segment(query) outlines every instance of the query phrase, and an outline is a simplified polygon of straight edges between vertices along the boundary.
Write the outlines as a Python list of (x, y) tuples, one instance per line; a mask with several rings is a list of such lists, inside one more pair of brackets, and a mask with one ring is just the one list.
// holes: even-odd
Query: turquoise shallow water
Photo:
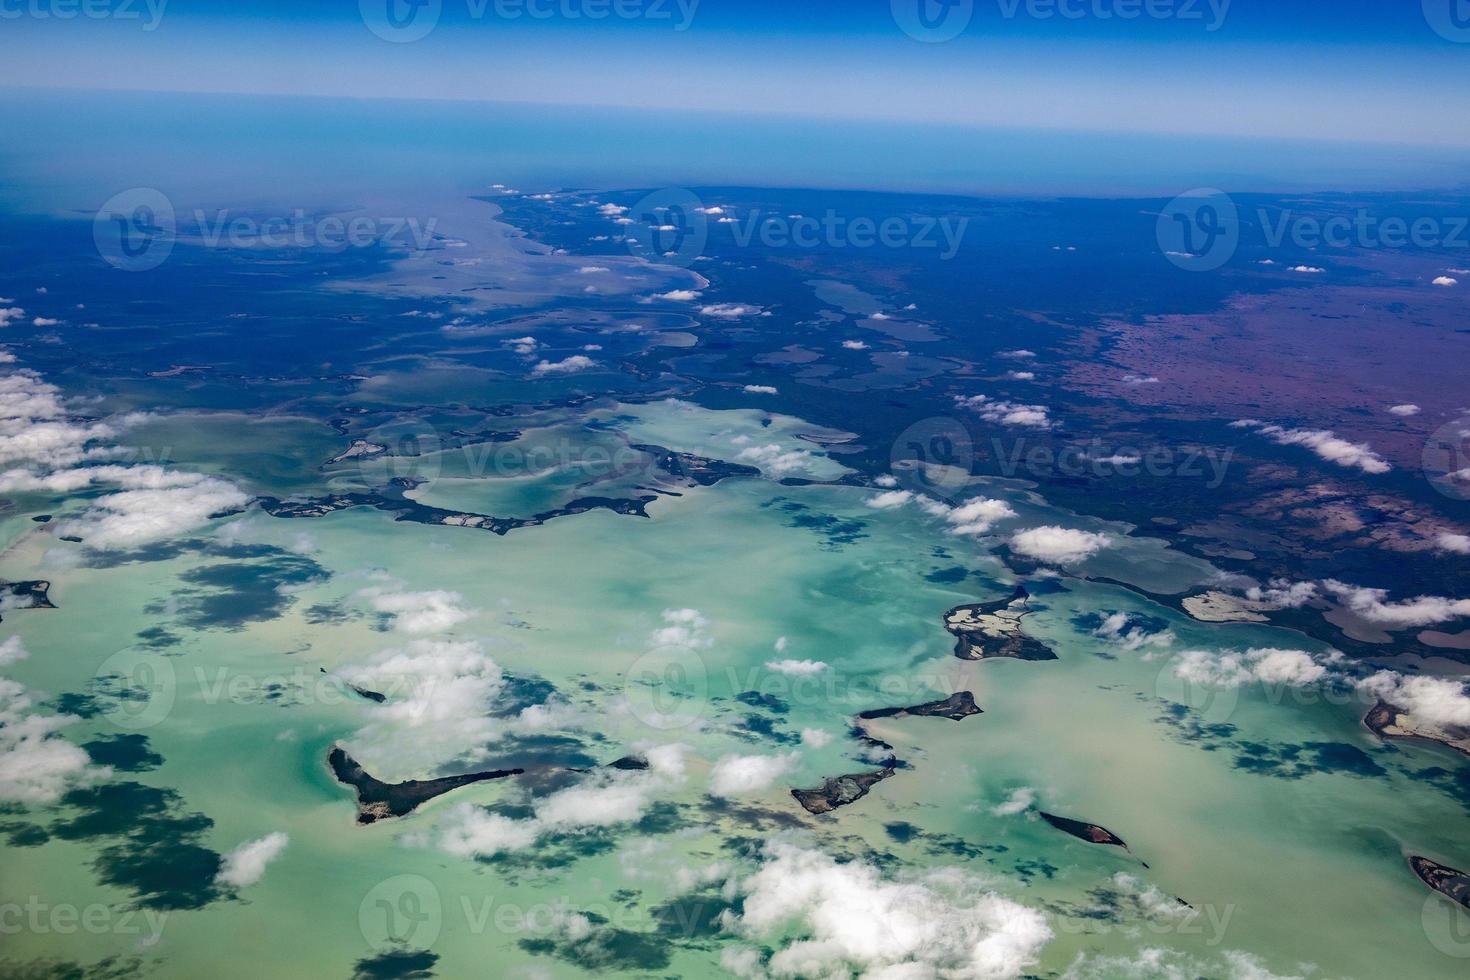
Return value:
[[(1312, 704), (1251, 687), (1196, 707), (1198, 716), (1170, 715), (1170, 651), (1304, 645), (1300, 637), (1264, 627), (1198, 624), (1122, 588), (1067, 577), (1045, 580), (1027, 627), (1059, 653), (1057, 662), (959, 662), (939, 618), (952, 605), (1005, 595), (1015, 578), (981, 540), (957, 537), (915, 507), (874, 511), (861, 487), (783, 486), (767, 478), (732, 480), (656, 501), (647, 520), (594, 511), (508, 535), (408, 524), (362, 508), (298, 522), (252, 514), (222, 522), (202, 539), (258, 549), (253, 558), (186, 552), (172, 559), (107, 567), (75, 562), (80, 550), (40, 531), (14, 530), (0, 570), (8, 578), (51, 577), (57, 610), (7, 613), (6, 625), (33, 653), (8, 673), (32, 689), (82, 691), (119, 649), (156, 669), (155, 699), (80, 722), (70, 734), (141, 732), (164, 762), (129, 779), (176, 790), (183, 810), (210, 816), (199, 842), (221, 852), (276, 830), (291, 840), (258, 883), (200, 909), (168, 911), (155, 943), (117, 928), (66, 935), (69, 958), (141, 953), (155, 976), (330, 976), (385, 945), (384, 901), (407, 948), (431, 947), (443, 975), (466, 975), (491, 955), (506, 975), (578, 975), (596, 956), (557, 945), (556, 910), (593, 911), (657, 947), (650, 959), (610, 954), (597, 971), (721, 976), (719, 935), (669, 941), (664, 930), (678, 877), (718, 863), (720, 876), (755, 866), (731, 841), (774, 835), (904, 868), (960, 866), (984, 872), (999, 893), (1045, 913), (1054, 934), (1036, 969), (1059, 974), (1078, 957), (1131, 956), (1155, 946), (1223, 976), (1232, 951), (1248, 952), (1281, 976), (1314, 962), (1323, 976), (1457, 976), (1445, 911), (1404, 869), (1406, 848), (1464, 862), (1463, 805), (1405, 771), (1456, 764), (1436, 748), (1381, 745), (1358, 724), (1363, 704)], [(424, 638), (374, 616), (369, 588), (454, 591), (469, 616), (438, 637), (477, 643), (510, 678), (545, 680), (566, 700), (567, 713), (545, 733), (570, 737), (599, 762), (660, 743), (686, 746), (686, 775), (651, 790), (646, 806), (672, 806), (670, 822), (630, 822), (481, 862), (444, 852), (437, 836), (466, 803), (508, 804), (523, 791), (509, 782), (465, 787), (400, 820), (354, 828), (352, 800), (323, 765), (330, 745), (345, 740), (377, 774), (408, 777), (380, 713), (325, 675)], [(916, 717), (870, 723), (908, 765), (860, 802), (821, 819), (802, 814), (786, 790), (859, 768), (844, 730), (854, 711), (930, 699), (971, 689), (985, 713), (960, 722)], [(4, 899), (119, 910), (133, 904), (127, 889), (99, 884), (97, 839), (6, 849)], [(281, 553), (304, 555), (331, 576), (289, 585), (278, 614), (226, 628), (181, 629), (191, 609), (187, 577), (203, 565), (234, 563), (224, 593)], [(713, 438), (737, 438), (756, 416), (673, 404), (623, 408), (624, 429), (675, 448), (711, 452)], [(1127, 839), (1132, 853), (1075, 842), (1028, 815), (992, 812), (1022, 787), (1044, 808), (1100, 823)], [(713, 765), (728, 754), (795, 755), (776, 780), (720, 803), (709, 797)], [(1103, 611), (1128, 612), (1178, 636), (1172, 648), (1122, 649), (1094, 636), (1078, 620)], [(1161, 918), (1117, 889), (1119, 872), (1190, 902), (1197, 916)], [(661, 653), (650, 637), (675, 609), (699, 610), (699, 642)], [(456, 744), (453, 735), (415, 733), (412, 720), (386, 726), (409, 743), (495, 759), (507, 743)], [(1101, 572), (1147, 556), (1150, 588), (1166, 585), (1158, 543), (1119, 538)], [(1024, 523), (1088, 524), (1016, 489), (992, 484), (985, 492), (1014, 500)], [(23, 931), (6, 939), (9, 957), (56, 955), (56, 933)], [(129, 645), (125, 635), (152, 625), (182, 632), (184, 643), (161, 651)], [(764, 666), (775, 659), (817, 659), (829, 665), (819, 678), (793, 678)], [(1307, 744), (1351, 747), (1359, 770), (1323, 764)], [(197, 416), (184, 423), (206, 445), (214, 422)], [(252, 451), (230, 419), (220, 420), (244, 459)], [(734, 696), (753, 691), (779, 699), (775, 709)], [(646, 679), (677, 694), (677, 701), (650, 697)], [(964, 581), (931, 581), (940, 569), (963, 569)], [(1192, 734), (1190, 721), (1234, 728)]]

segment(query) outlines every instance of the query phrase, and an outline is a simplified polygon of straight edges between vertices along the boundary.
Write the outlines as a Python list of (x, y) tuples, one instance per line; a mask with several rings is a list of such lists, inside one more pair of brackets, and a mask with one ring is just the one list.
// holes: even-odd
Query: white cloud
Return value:
[(22, 318), (26, 313), (23, 308), (13, 307), (0, 307), (0, 328), (8, 327), (12, 321)]
[(533, 374), (540, 376), (550, 374), (567, 374), (581, 372), (596, 366), (596, 362), (584, 355), (573, 355), (557, 362), (553, 362), (546, 360), (540, 360), (533, 370)]
[(815, 749), (821, 749), (832, 742), (833, 736), (826, 731), (819, 729), (802, 729), (801, 734), (801, 741), (804, 746)]
[(1359, 681), (1359, 687), (1399, 709), (1408, 713), (1413, 720), (1439, 728), (1470, 728), (1470, 696), (1463, 681), (1459, 679), (1430, 677), (1421, 675), (1407, 676), (1385, 670)]
[(243, 843), (224, 856), (222, 867), (216, 878), (217, 882), (235, 888), (244, 888), (255, 884), (261, 880), (268, 865), (283, 853), (289, 841), (288, 834), (277, 831), (261, 838)]
[(785, 659), (783, 660), (766, 662), (765, 667), (774, 672), (790, 676), (812, 676), (829, 668), (827, 663), (810, 659), (804, 660)]
[(611, 271), (608, 267), (591, 265), (589, 266), (583, 266), (578, 269), (578, 274), (592, 274), (607, 273)]
[(675, 647), (689, 649), (702, 649), (711, 647), (715, 641), (709, 630), (710, 624), (707, 618), (697, 610), (687, 608), (664, 610), (661, 616), (666, 625), (653, 631), (650, 637), (650, 645), (654, 647)]
[(251, 499), (232, 483), (213, 477), (201, 477), (190, 485), (156, 489), (128, 490), (99, 498), (91, 508), (78, 518), (58, 525), (58, 533), (82, 538), (87, 547), (108, 550), (135, 548), (174, 537), (205, 525), (216, 515), (239, 510)]
[(1297, 273), (1310, 274), (1320, 274), (1326, 272), (1323, 268), (1305, 265), (1299, 265), (1288, 268), (1288, 271)]
[(1406, 403), (1392, 406), (1386, 410), (1391, 414), (1402, 417), (1410, 417), (1420, 414), (1421, 410), (1420, 406)]
[[(1378, 474), (1389, 472), (1392, 467), (1365, 443), (1352, 443), (1338, 436), (1330, 430), (1313, 430), (1287, 429), (1277, 425), (1261, 425), (1257, 431), (1282, 446), (1298, 445), (1309, 449), (1323, 459), (1348, 468), (1357, 468), (1367, 473)], [(1231, 424), (1238, 427), (1252, 424), (1252, 419)]]
[(780, 476), (807, 469), (813, 460), (812, 454), (804, 450), (796, 450), (786, 449), (777, 444), (768, 444), (763, 446), (751, 446), (741, 450), (736, 457), (737, 461), (751, 463), (769, 475)]
[(1353, 586), (1336, 580), (1325, 580), (1322, 585), (1354, 613), (1371, 622), (1395, 628), (1421, 627), (1445, 622), (1470, 615), (1470, 599), (1457, 600), (1442, 597), (1424, 596), (1392, 603), (1386, 601), (1388, 596), (1387, 590)]
[(759, 315), (764, 312), (762, 307), (752, 304), (730, 303), (721, 303), (702, 306), (699, 311), (701, 315), (711, 317), (726, 319), (740, 318)]
[(106, 779), (112, 769), (93, 765), (86, 751), (57, 735), (58, 731), (81, 720), (75, 716), (32, 713), (39, 704), (19, 683), (0, 677), (0, 801), (34, 805), (54, 803), (69, 790)]
[(1011, 792), (1005, 801), (991, 808), (991, 814), (998, 816), (1012, 816), (1027, 812), (1034, 806), (1037, 798), (1037, 791), (1030, 787), (1021, 787)]
[(998, 356), (1003, 358), (1018, 359), (1034, 359), (1037, 355), (1033, 351), (1025, 349), (1017, 349), (1013, 350), (1000, 352)]
[(1279, 579), (1270, 580), (1268, 587), (1251, 586), (1245, 590), (1246, 599), (1268, 605), (1275, 609), (1300, 608), (1317, 596), (1318, 588), (1314, 582), (1292, 582), (1287, 579)]
[(1017, 533), (1010, 540), (1011, 550), (1017, 554), (1051, 564), (1067, 565), (1076, 564), (1086, 560), (1111, 544), (1110, 538), (1104, 534), (1054, 526), (1042, 526)]
[(502, 342), (516, 353), (522, 355), (533, 355), (540, 345), (538, 340), (530, 335), (516, 338), (511, 338)]
[(843, 348), (857, 351), (866, 350), (870, 347), (867, 343), (857, 340), (846, 340), (841, 343)]
[(1458, 280), (1449, 276), (1439, 276), (1432, 281), (1432, 285), (1442, 287), (1453, 287), (1458, 285)]
[(974, 411), (986, 420), (999, 424), (1046, 429), (1051, 427), (1052, 423), (1049, 417), (1049, 409), (1045, 406), (1024, 404), (992, 400), (982, 394), (972, 396), (955, 396), (955, 403), (960, 407)]
[(798, 758), (796, 753), (782, 755), (727, 755), (718, 760), (711, 770), (708, 789), (712, 795), (719, 797), (730, 797), (754, 794), (768, 789), (779, 779), (793, 768)]
[(369, 592), (374, 610), (393, 615), (395, 627), (411, 633), (429, 633), (445, 631), (469, 618), (471, 614), (459, 606), (463, 599), (461, 593), (439, 590), (416, 592)]
[(894, 509), (910, 503), (914, 498), (914, 493), (904, 490), (892, 490), (867, 498), (864, 502), (867, 507), (878, 510)]
[(701, 297), (701, 293), (695, 290), (683, 289), (677, 289), (654, 295), (654, 299), (678, 302), (691, 302), (697, 300)]
[(1110, 614), (1093, 632), (1094, 635), (1122, 648), (1131, 651), (1148, 648), (1169, 648), (1176, 639), (1176, 634), (1167, 630), (1151, 633), (1139, 626), (1130, 626), (1131, 620), (1129, 614), (1118, 612)]
[(337, 672), (351, 684), (386, 695), (387, 702), (364, 707), (368, 722), (347, 741), (353, 755), (378, 777), (387, 780), (414, 777), (462, 757), (472, 761), (487, 757), (487, 745), (503, 735), (503, 728), (486, 714), (505, 685), (501, 669), (478, 643), (419, 638), (402, 647), (384, 650), (366, 663), (341, 667)]
[(1006, 377), (1012, 380), (1025, 381), (1029, 381), (1034, 380), (1036, 376), (1034, 372), (1026, 371), (1011, 371), (1007, 373)]
[(767, 845), (763, 868), (737, 886), (745, 894), (742, 913), (725, 912), (723, 919), (728, 930), (776, 949), (767, 959), (763, 952), (747, 947), (732, 947), (722, 958), (722, 964), (746, 977), (837, 977), (857, 974), (875, 980), (914, 980), (937, 977), (964, 977), (973, 980), (1015, 980), (1034, 964), (1052, 934), (1043, 915), (993, 892), (985, 880), (958, 868), (939, 869), (900, 879), (886, 879), (878, 868), (862, 860), (840, 863), (824, 853), (780, 841)]
[(1451, 553), (1465, 555), (1470, 554), (1470, 536), (1450, 533), (1440, 533), (1435, 539), (1435, 548)]
[(951, 533), (958, 535), (981, 535), (989, 533), (997, 522), (1017, 517), (1016, 513), (1005, 501), (989, 498), (973, 498), (949, 510), (943, 515), (951, 526)]
[(746, 393), (759, 394), (778, 394), (778, 389), (771, 386), (747, 384), (743, 389)]
[(1191, 683), (1223, 688), (1234, 688), (1256, 681), (1274, 685), (1304, 687), (1325, 679), (1329, 673), (1328, 665), (1341, 661), (1341, 655), (1334, 652), (1324, 657), (1325, 664), (1311, 654), (1303, 651), (1271, 648), (1255, 648), (1242, 652), (1215, 653), (1201, 650), (1184, 651), (1179, 654), (1174, 667), (1174, 675)]
[(573, 833), (637, 822), (657, 797), (683, 784), (686, 776), (682, 745), (667, 745), (648, 749), (644, 754), (650, 767), (643, 771), (600, 770), (579, 784), (554, 793), (536, 802), (530, 818), (514, 819), (487, 812), (481, 807), (466, 802), (452, 809), (431, 835), (407, 837), (406, 842), (422, 845), (431, 844), (457, 857), (482, 857), (529, 848), (541, 838), (552, 833)]
[(29, 653), (19, 636), (11, 636), (0, 644), (0, 667), (9, 666), (28, 658)]
[(35, 317), (32, 322), (35, 327), (47, 327), (59, 325), (61, 322), (59, 319), (43, 317)]

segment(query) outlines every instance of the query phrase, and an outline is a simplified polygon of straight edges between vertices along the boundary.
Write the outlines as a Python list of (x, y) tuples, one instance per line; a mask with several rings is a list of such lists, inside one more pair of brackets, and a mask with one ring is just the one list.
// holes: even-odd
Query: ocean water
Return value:
[[(1408, 871), (1410, 852), (1468, 868), (1464, 758), (1436, 745), (1378, 740), (1360, 724), (1369, 702), (1329, 684), (1192, 683), (1180, 675), (1186, 658), (1274, 647), (1328, 657), (1324, 642), (1282, 627), (1193, 621), (1172, 600), (1221, 581), (1221, 569), (1148, 528), (1058, 505), (1036, 481), (976, 475), (951, 453), (907, 454), (911, 415), (926, 453), (950, 391), (912, 368), (927, 361), (979, 387), (984, 356), (1035, 340), (1011, 322), (991, 333), (957, 289), (950, 309), (913, 314), (965, 329), (932, 342), (872, 316), (900, 291), (883, 262), (853, 262), (840, 289), (819, 262), (736, 252), (690, 268), (643, 262), (608, 244), (567, 255), (526, 231), (534, 220), (581, 232), (606, 218), (516, 199), (514, 215), (454, 193), (504, 176), (463, 158), (431, 198), (445, 219), (438, 247), (406, 257), (390, 250), (334, 256), (205, 248), (186, 240), (157, 274), (106, 276), (76, 218), (24, 218), (0, 291), (38, 313), (65, 304), (64, 323), (7, 327), (8, 379), (25, 370), (58, 386), (70, 419), (112, 419), (125, 462), (230, 481), (243, 502), (132, 547), (107, 547), (89, 525), (109, 490), (7, 492), (0, 578), (48, 581), (56, 609), (4, 608), (0, 632), (30, 652), (0, 671), (36, 699), (32, 712), (75, 715), (56, 735), (113, 767), (44, 801), (7, 802), (0, 818), (0, 957), (17, 976), (64, 975), (65, 963), (150, 976), (724, 976), (791, 951), (820, 928), (797, 915), (741, 936), (751, 885), (781, 843), (829, 855), (908, 887), (979, 889), (1016, 921), (1035, 909), (1051, 935), (988, 976), (1449, 977), (1464, 975), (1467, 920)], [(1057, 653), (1053, 661), (958, 660), (942, 617), (953, 606), (1006, 599), (1020, 583), (1033, 594), (1024, 629)], [(375, 776), (392, 782), (516, 766), (527, 775), (459, 787), (400, 817), (358, 826), (353, 796), (326, 764), (339, 744)], [(417, 504), (503, 518), (555, 512), (580, 497), (649, 498), (646, 517), (592, 508), (505, 533), (407, 520), (389, 486)], [(1053, 526), (1101, 535), (1107, 546), (1074, 562), (1037, 563), (1016, 552), (1011, 532)], [(854, 804), (814, 817), (790, 793), (882, 766), (891, 754), (897, 770)], [(821, 331), (935, 346), (851, 366), (803, 353)], [(857, 712), (927, 703), (968, 690), (983, 712), (964, 719), (904, 716), (863, 722), (884, 751), (853, 737)], [(757, 469), (702, 487), (658, 469), (637, 443)], [(644, 302), (655, 292), (694, 288), (771, 313), (731, 319)], [(91, 177), (63, 172), (49, 185), (22, 167), (18, 199), (84, 208)], [(971, 529), (894, 491), (918, 491), (954, 506), (982, 496), (1010, 508), (990, 529)], [(222, 856), (279, 832), (290, 840), (239, 885), (216, 881)], [(271, 516), (255, 497), (308, 501), (349, 492), (380, 502), (296, 518)], [(1038, 810), (1105, 826), (1129, 848), (1082, 843), (1039, 818)], [(597, 768), (642, 752), (654, 768), (613, 776)], [(327, 463), (359, 438), (392, 454)], [(581, 352), (597, 363), (580, 374), (538, 368)], [(436, 152), (452, 160), (473, 134), (456, 129)], [(547, 156), (565, 155), (573, 136), (554, 126)], [(146, 169), (170, 148), (158, 144), (131, 162)], [(292, 193), (327, 207), (304, 175)], [(1046, 293), (1046, 282), (993, 286)]]

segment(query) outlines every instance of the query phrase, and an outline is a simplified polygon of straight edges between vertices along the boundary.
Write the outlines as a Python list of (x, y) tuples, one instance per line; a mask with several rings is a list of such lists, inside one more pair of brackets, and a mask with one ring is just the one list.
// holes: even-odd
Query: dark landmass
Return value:
[[(376, 703), (384, 703), (387, 699), (385, 695), (381, 693), (360, 687), (344, 681), (347, 687), (359, 696)], [(321, 673), (327, 673), (326, 669), (318, 667)]]
[(469, 784), (524, 774), (524, 769), (495, 770), (424, 780), (411, 780), (395, 784), (385, 783), (370, 775), (340, 747), (335, 747), (329, 752), (328, 763), (338, 781), (356, 788), (359, 809), (357, 823), (369, 824), (382, 819), (405, 816), (424, 802)]
[(1119, 846), (1127, 850), (1128, 846), (1125, 842), (1110, 831), (1100, 826), (1047, 813), (1043, 811), (1038, 811), (1039, 815), (1052, 826), (1072, 836), (1090, 843)]
[(1439, 892), (1466, 909), (1470, 909), (1470, 874), (1437, 863), (1418, 855), (1409, 857), (1409, 863), (1416, 876), (1431, 888)]
[(42, 514), (40, 515), (36, 515), (32, 517), (32, 521), (38, 523), (47, 523), (52, 519), (52, 515), (48, 514)]
[(686, 479), (700, 486), (711, 486), (724, 479), (739, 477), (758, 477), (762, 474), (757, 468), (692, 454), (673, 451), (664, 447), (648, 444), (632, 444), (630, 448), (653, 455), (657, 466), (672, 475)]
[(630, 499), (595, 497), (578, 498), (561, 507), (526, 518), (508, 518), (430, 507), (404, 497), (403, 492), (417, 485), (414, 481), (396, 480), (386, 490), (338, 494), (294, 500), (267, 497), (257, 498), (261, 508), (270, 516), (286, 519), (318, 518), (337, 511), (357, 507), (369, 507), (394, 514), (396, 521), (434, 525), (479, 528), (502, 536), (516, 529), (538, 526), (557, 518), (603, 509), (627, 516), (648, 517), (645, 506), (658, 498), (650, 495)]
[(1030, 611), (1028, 607), (1030, 595), (1023, 585), (1018, 587), (1011, 597), (990, 602), (957, 606), (944, 614), (945, 629), (957, 638), (953, 654), (959, 659), (978, 660), (993, 658), (1010, 658), (1028, 661), (1045, 661), (1058, 659), (1056, 654), (1045, 644), (1026, 636), (1022, 629), (1022, 619)]
[(0, 595), (9, 596), (22, 601), (10, 607), (14, 609), (25, 608), (58, 608), (50, 601), (48, 593), (51, 582), (43, 580), (29, 580), (0, 584)]
[(1379, 699), (1363, 718), (1363, 724), (1378, 737), (1386, 739), (1424, 740), (1445, 746), (1466, 755), (1470, 755), (1470, 732), (1460, 729), (1445, 731), (1415, 726), (1412, 721), (1412, 717)]
[(850, 774), (826, 779), (820, 788), (811, 790), (792, 789), (792, 796), (811, 814), (824, 814), (857, 801), (866, 795), (875, 784), (894, 775), (896, 769), (888, 767), (883, 769), (864, 773)]
[(978, 707), (971, 692), (963, 691), (944, 699), (911, 707), (874, 709), (862, 712), (857, 716), (861, 719), (868, 720), (884, 718), (909, 716), (932, 717), (944, 717), (957, 721), (982, 712)]

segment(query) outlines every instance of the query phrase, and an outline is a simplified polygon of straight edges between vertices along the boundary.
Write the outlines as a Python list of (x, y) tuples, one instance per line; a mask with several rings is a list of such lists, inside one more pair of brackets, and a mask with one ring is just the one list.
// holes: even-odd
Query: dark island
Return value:
[(1363, 725), (1382, 739), (1416, 739), (1438, 743), (1466, 755), (1470, 755), (1470, 732), (1462, 728), (1443, 729), (1415, 724), (1412, 716), (1379, 699), (1363, 718)]
[(1418, 855), (1409, 857), (1409, 864), (1418, 878), (1431, 888), (1439, 892), (1464, 908), (1470, 911), (1470, 874), (1437, 863)]
[(1090, 843), (1118, 846), (1127, 849), (1126, 843), (1114, 834), (1101, 826), (1054, 815), (1038, 810), (1039, 815), (1052, 826), (1068, 834)]
[(894, 775), (896, 771), (892, 766), (880, 770), (840, 776), (826, 779), (821, 787), (813, 790), (791, 790), (793, 796), (810, 814), (824, 814), (857, 801), (866, 795), (875, 784)]
[(682, 478), (700, 486), (711, 486), (724, 479), (739, 477), (758, 477), (762, 474), (758, 468), (671, 450), (660, 446), (648, 444), (631, 444), (630, 448), (654, 456), (656, 466), (673, 476)]
[(1029, 591), (1019, 585), (1011, 597), (990, 602), (957, 606), (944, 615), (944, 626), (956, 639), (954, 654), (958, 659), (977, 660), (993, 658), (1010, 658), (1028, 661), (1045, 661), (1058, 659), (1056, 654), (1046, 645), (1025, 635), (1022, 628), (1022, 619), (1029, 611)]
[(910, 707), (873, 709), (859, 713), (858, 718), (865, 720), (872, 720), (884, 718), (912, 716), (925, 717), (944, 717), (956, 721), (983, 712), (975, 703), (974, 695), (968, 691), (961, 691), (945, 699)]
[(50, 582), (45, 580), (29, 580), (0, 584), (0, 596), (7, 596), (17, 601), (7, 604), (11, 609), (30, 608), (43, 608), (52, 609), (56, 608), (49, 598)]
[(404, 816), (426, 801), (463, 786), (478, 782), (524, 774), (524, 769), (486, 771), (426, 780), (411, 780), (395, 784), (386, 783), (371, 776), (339, 745), (329, 752), (328, 763), (338, 781), (355, 788), (358, 800), (358, 824), (370, 824), (382, 819)]

